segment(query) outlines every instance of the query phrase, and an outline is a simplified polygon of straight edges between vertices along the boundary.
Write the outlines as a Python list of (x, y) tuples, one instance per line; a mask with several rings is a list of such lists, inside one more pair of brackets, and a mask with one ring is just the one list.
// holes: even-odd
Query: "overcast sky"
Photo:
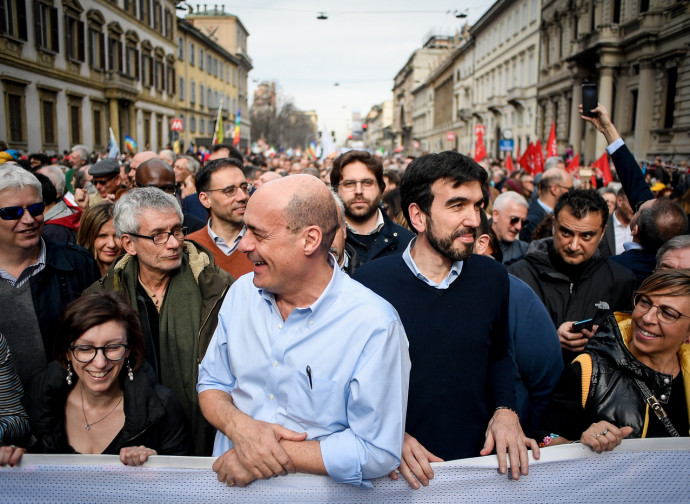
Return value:
[[(248, 41), (248, 52), (254, 67), (249, 76), (250, 105), (256, 85), (262, 81), (276, 81), (280, 93), (292, 97), (297, 107), (303, 110), (317, 110), (320, 130), (324, 123), (328, 129), (336, 131), (338, 142), (342, 141), (350, 126), (353, 109), (366, 114), (372, 106), (392, 98), (393, 79), (415, 49), (420, 48), (429, 33), (453, 34), (461, 29), (465, 21), (475, 22), (492, 3), (475, 0), (456, 2), (445, 0), (367, 0), (325, 1), (301, 0), (281, 1), (266, 0), (236, 1), (190, 0), (191, 5), (207, 3), (209, 9), (216, 5), (225, 5), (225, 11), (237, 15), (250, 34)], [(453, 15), (454, 11), (467, 11), (468, 19), (458, 19)], [(319, 11), (329, 16), (327, 20), (316, 20)]]

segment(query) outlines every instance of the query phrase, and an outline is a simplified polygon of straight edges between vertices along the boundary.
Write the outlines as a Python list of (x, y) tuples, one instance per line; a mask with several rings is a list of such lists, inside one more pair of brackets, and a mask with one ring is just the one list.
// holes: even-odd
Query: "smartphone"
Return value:
[(576, 322), (572, 324), (570, 332), (573, 333), (580, 333), (584, 329), (591, 331), (593, 327), (593, 319), (591, 318)]
[(582, 95), (583, 115), (587, 117), (596, 117), (597, 113), (590, 111), (598, 106), (598, 96), (597, 85), (593, 83), (583, 83), (582, 86)]

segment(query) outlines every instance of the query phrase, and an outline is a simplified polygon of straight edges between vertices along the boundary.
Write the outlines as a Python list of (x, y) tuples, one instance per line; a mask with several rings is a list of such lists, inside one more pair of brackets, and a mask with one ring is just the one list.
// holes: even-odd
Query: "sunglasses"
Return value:
[(524, 227), (528, 225), (529, 223), (529, 219), (522, 219), (519, 217), (515, 216), (510, 218), (510, 225), (514, 226), (515, 225), (520, 221), (522, 221), (522, 226)]
[(36, 217), (44, 213), (45, 207), (45, 202), (39, 202), (26, 206), (28, 207), (14, 206), (0, 208), (0, 219), (5, 220), (20, 220), (26, 209), (32, 217)]

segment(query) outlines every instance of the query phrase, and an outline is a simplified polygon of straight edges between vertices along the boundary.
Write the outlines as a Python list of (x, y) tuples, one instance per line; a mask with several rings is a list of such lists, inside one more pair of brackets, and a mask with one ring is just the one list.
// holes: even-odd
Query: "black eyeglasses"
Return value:
[(143, 235), (135, 233), (128, 232), (122, 234), (127, 234), (135, 237), (147, 239), (151, 240), (155, 245), (162, 245), (166, 244), (169, 240), (170, 236), (174, 236), (177, 241), (182, 242), (186, 236), (189, 228), (183, 227), (184, 228), (179, 228), (169, 232), (159, 232), (152, 235)]
[(201, 192), (212, 192), (216, 191), (221, 192), (227, 197), (233, 197), (237, 192), (240, 188), (245, 194), (249, 194), (250, 187), (248, 183), (244, 182), (238, 186), (232, 185), (224, 188), (218, 189), (210, 189)]
[(38, 202), (25, 207), (17, 206), (12, 206), (0, 208), (0, 219), (5, 220), (20, 220), (26, 210), (32, 217), (36, 217), (44, 213), (45, 207), (45, 202)]
[(70, 346), (70, 350), (71, 350), (75, 359), (82, 363), (89, 363), (96, 357), (98, 350), (102, 351), (105, 358), (109, 361), (120, 361), (125, 355), (129, 345), (125, 344), (111, 344), (98, 347), (91, 345), (80, 345)]
[(525, 227), (529, 224), (529, 219), (521, 219), (520, 217), (514, 216), (515, 217), (511, 217), (509, 222), (511, 226), (515, 226), (520, 220), (522, 222), (522, 226)]
[(119, 173), (115, 173), (108, 177), (96, 179), (96, 178), (92, 179), (92, 184), (95, 186), (108, 184), (107, 183), (114, 178), (119, 175)]
[(652, 308), (656, 308), (656, 313), (658, 321), (668, 325), (675, 323), (680, 317), (690, 317), (685, 315), (670, 307), (662, 305), (654, 305), (648, 297), (637, 293), (634, 299), (634, 309), (639, 311), (640, 313), (645, 314), (649, 312)]

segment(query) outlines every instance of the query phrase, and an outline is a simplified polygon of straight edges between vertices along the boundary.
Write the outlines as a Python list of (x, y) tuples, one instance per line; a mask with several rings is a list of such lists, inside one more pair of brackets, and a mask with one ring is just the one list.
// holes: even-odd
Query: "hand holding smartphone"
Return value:
[(576, 322), (572, 324), (570, 332), (573, 333), (580, 333), (584, 329), (591, 331), (593, 327), (593, 319), (591, 318)]
[(582, 96), (583, 114), (584, 116), (593, 118), (598, 116), (598, 113), (591, 111), (598, 106), (598, 94), (597, 85), (593, 83), (586, 83), (582, 85)]

